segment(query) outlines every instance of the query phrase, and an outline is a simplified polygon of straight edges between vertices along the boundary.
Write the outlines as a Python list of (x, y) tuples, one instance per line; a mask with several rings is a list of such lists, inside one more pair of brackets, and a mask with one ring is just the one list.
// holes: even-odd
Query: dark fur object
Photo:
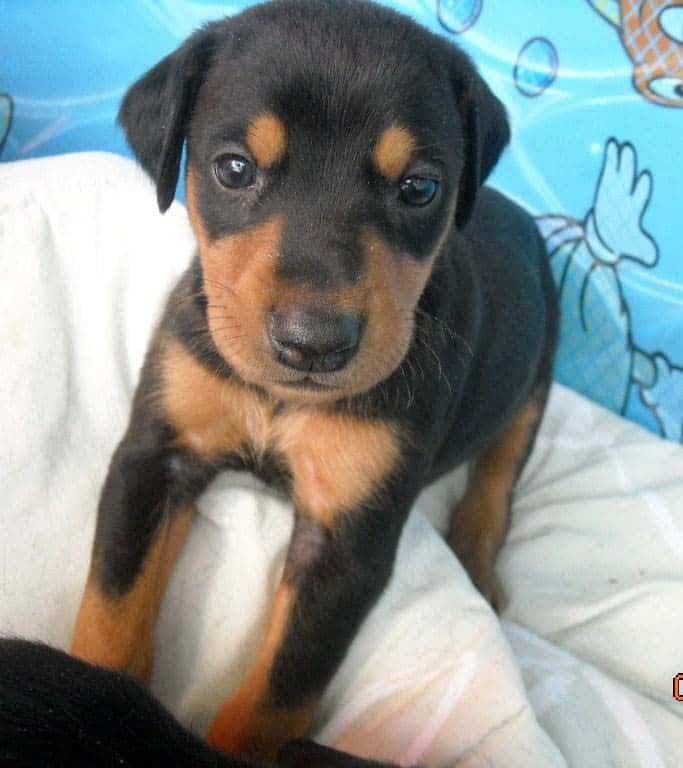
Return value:
[[(95, 667), (42, 644), (16, 639), (0, 639), (0, 767), (6, 768), (162, 768), (259, 768), (265, 764), (228, 755), (210, 748), (203, 741), (179, 724), (141, 685), (128, 675)], [(296, 741), (284, 746), (277, 761), (278, 768), (390, 768), (384, 764), (366, 761), (308, 741)]]
[(142, 768), (146, 766), (228, 767), (247, 768), (249, 762), (226, 756), (209, 748), (196, 736), (185, 729), (130, 675), (100, 668), (43, 645), (20, 640), (2, 640), (0, 644), (0, 766), (16, 768), (111, 768)]

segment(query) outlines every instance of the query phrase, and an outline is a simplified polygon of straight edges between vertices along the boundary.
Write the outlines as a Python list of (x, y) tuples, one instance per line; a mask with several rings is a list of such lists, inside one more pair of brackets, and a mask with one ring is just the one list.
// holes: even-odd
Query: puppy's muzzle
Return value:
[(267, 333), (276, 358), (280, 363), (295, 370), (316, 373), (326, 373), (340, 370), (345, 367), (357, 352), (362, 331), (362, 322), (358, 315), (347, 312), (337, 312), (319, 308), (295, 306), (275, 309), (269, 313), (267, 321)]

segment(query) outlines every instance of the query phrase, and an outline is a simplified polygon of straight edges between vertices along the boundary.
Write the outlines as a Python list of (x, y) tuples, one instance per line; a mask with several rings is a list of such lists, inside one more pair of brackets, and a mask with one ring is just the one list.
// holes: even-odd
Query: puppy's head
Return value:
[(391, 374), (400, 365), (412, 342), (416, 307), (438, 257), (455, 228), (465, 227), (478, 190), (509, 138), (505, 112), (463, 53), (397, 13), (357, 0), (278, 0), (200, 30), (132, 87), (123, 103), (119, 119), (139, 160), (155, 181), (160, 209), (165, 211), (174, 197), (183, 145), (187, 141), (187, 205), (198, 242), (209, 331), (218, 351), (241, 377), (288, 401), (326, 401), (367, 391)]

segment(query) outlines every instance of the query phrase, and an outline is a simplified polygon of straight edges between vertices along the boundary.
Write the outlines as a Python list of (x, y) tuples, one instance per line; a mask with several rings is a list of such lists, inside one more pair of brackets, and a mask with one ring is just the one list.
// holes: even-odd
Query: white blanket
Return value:
[[(677, 766), (683, 763), (683, 703), (672, 699), (672, 676), (683, 671), (683, 451), (556, 386), (536, 447), (517, 489), (511, 531), (497, 566), (505, 597), (502, 626), (472, 586), (430, 521), (442, 526), (464, 480), (458, 472), (421, 496), (406, 528), (391, 585), (365, 623), (323, 701), (316, 728), (322, 740), (362, 754), (433, 766), (495, 766), (499, 768)], [(0, 166), (0, 489), (0, 633), (35, 637), (66, 647), (86, 574), (98, 493), (110, 455), (123, 430), (146, 343), (167, 291), (191, 257), (193, 246), (184, 208), (176, 203), (164, 218), (158, 214), (151, 185), (132, 163), (107, 154), (80, 154)], [(225, 475), (200, 499), (201, 514), (175, 571), (159, 624), (153, 690), (187, 723), (203, 731), (221, 699), (238, 683), (253, 650), (280, 570), (292, 519), (290, 509), (247, 475)]]

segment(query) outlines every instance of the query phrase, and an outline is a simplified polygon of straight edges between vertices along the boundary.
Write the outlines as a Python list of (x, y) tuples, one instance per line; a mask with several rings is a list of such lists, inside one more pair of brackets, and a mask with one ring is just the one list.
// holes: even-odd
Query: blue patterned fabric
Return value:
[[(575, 0), (571, 3), (542, 0), (396, 0), (387, 3), (458, 43), (470, 53), (497, 94), (507, 104), (513, 127), (514, 141), (491, 181), (532, 211), (547, 242), (560, 294), (563, 317), (556, 378), (600, 403), (673, 440), (683, 442), (683, 199), (680, 192), (683, 175), (683, 0)], [(129, 154), (114, 120), (119, 100), (129, 84), (204, 21), (237, 12), (251, 3), (198, 0), (118, 0), (114, 3), (73, 0), (0, 0), (0, 150), (3, 161), (93, 148)]]

